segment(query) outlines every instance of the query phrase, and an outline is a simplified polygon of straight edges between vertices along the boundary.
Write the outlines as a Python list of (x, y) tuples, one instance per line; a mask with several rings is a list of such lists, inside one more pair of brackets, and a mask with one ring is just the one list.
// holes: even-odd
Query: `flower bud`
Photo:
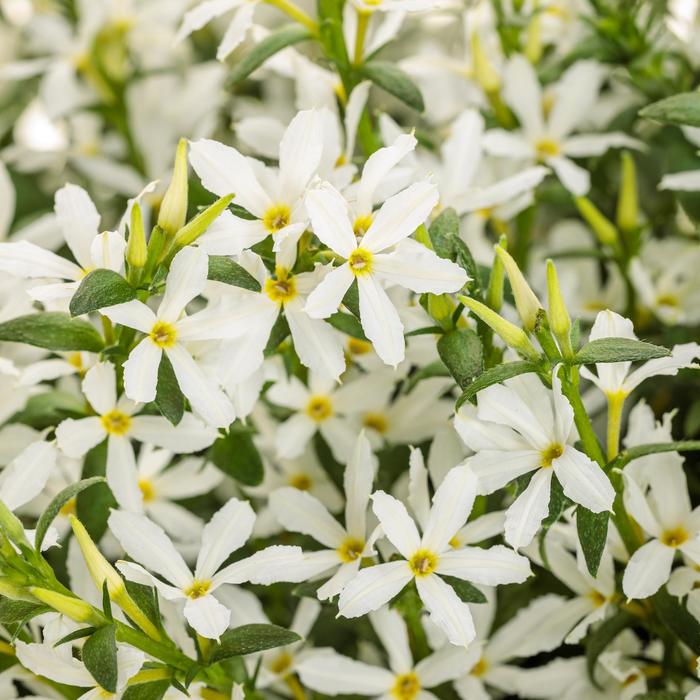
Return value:
[(74, 596), (68, 596), (49, 589), (37, 587), (30, 587), (29, 591), (36, 598), (60, 613), (79, 623), (87, 623), (93, 625), (101, 625), (104, 621), (102, 615), (86, 602)]
[(527, 28), (526, 38), (526, 42), (524, 50), (524, 54), (531, 64), (536, 65), (540, 60), (542, 56), (542, 51), (541, 14), (535, 14), (532, 18)]
[(548, 317), (550, 328), (554, 334), (564, 355), (569, 358), (573, 355), (570, 338), (571, 324), (571, 320), (562, 295), (558, 280), (556, 269), (551, 258), (547, 263), (548, 312)]
[(532, 331), (536, 325), (538, 311), (543, 308), (540, 302), (525, 279), (515, 261), (509, 253), (499, 245), (495, 245), (495, 251), (497, 256), (503, 264), (509, 279), (518, 312), (522, 320), (524, 327), (527, 331)]
[(126, 252), (126, 259), (130, 267), (138, 269), (145, 267), (147, 256), (147, 246), (141, 210), (138, 202), (134, 202), (131, 212), (129, 235)]
[(93, 541), (84, 526), (75, 516), (71, 516), (70, 520), (73, 531), (84, 558), (91, 577), (97, 589), (101, 591), (106, 580), (109, 598), (113, 601), (145, 632), (154, 639), (159, 639), (160, 635), (158, 631), (127, 592), (125, 582), (113, 566), (106, 560)]
[(613, 247), (618, 246), (618, 233), (616, 228), (595, 206), (590, 200), (585, 197), (576, 197), (575, 202), (581, 214), (596, 235), (601, 244)]
[(31, 546), (28, 540), (23, 526), (21, 522), (1, 500), (0, 502), (0, 526), (8, 538), (16, 545), (23, 544)]
[(174, 236), (182, 227), (185, 223), (188, 203), (188, 174), (187, 151), (187, 140), (183, 138), (178, 142), (172, 178), (161, 204), (157, 224), (165, 232), (168, 237)]
[(481, 302), (462, 295), (458, 295), (458, 300), (468, 308), (494, 331), (498, 335), (501, 337), (506, 344), (530, 359), (534, 360), (539, 359), (539, 354), (524, 331), (508, 321)]
[(445, 294), (435, 294), (429, 293), (427, 296), (427, 310), (431, 317), (443, 328), (447, 331), (452, 325), (452, 315), (455, 311), (455, 307), (449, 295)]
[(620, 190), (617, 204), (616, 221), (618, 228), (624, 232), (632, 232), (637, 228), (639, 221), (639, 213), (636, 170), (634, 159), (628, 151), (622, 152), (622, 168)]
[(477, 33), (473, 33), (471, 39), (473, 71), (477, 82), (486, 93), (496, 93), (500, 90), (501, 84), (500, 76), (498, 72), (490, 61), (483, 48), (480, 37)]
[[(487, 295), (487, 306), (497, 312), (501, 309), (503, 303), (504, 287), (504, 275), (505, 271), (502, 260), (495, 254), (489, 280)], [(506, 249), (507, 243), (505, 236), (501, 236), (501, 240), (499, 242), (499, 246)]]
[(234, 197), (233, 193), (220, 198), (196, 216), (179, 231), (175, 239), (175, 250), (191, 244), (205, 232), (208, 228), (221, 214), (228, 206)]

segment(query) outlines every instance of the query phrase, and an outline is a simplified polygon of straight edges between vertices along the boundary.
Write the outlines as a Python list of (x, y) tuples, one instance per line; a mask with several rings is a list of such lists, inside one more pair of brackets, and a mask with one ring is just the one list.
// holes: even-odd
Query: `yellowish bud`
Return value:
[(529, 23), (526, 36), (526, 44), (524, 50), (524, 54), (531, 64), (536, 65), (540, 60), (542, 56), (541, 18), (541, 14), (536, 14)]
[(187, 150), (187, 140), (183, 138), (178, 142), (172, 178), (161, 204), (157, 223), (167, 236), (173, 236), (185, 225), (188, 202), (188, 173)]
[(220, 198), (203, 211), (196, 216), (179, 231), (175, 240), (175, 250), (191, 244), (206, 231), (209, 226), (215, 221), (228, 206), (234, 197), (233, 193)]
[(571, 320), (562, 295), (555, 266), (552, 260), (547, 260), (548, 313), (548, 317), (550, 328), (554, 334), (564, 355), (569, 358), (573, 353), (571, 347), (570, 335), (571, 327)]
[(58, 612), (65, 615), (76, 622), (98, 625), (104, 622), (103, 616), (90, 605), (86, 602), (78, 598), (62, 594), (52, 590), (38, 587), (30, 587), (29, 590), (33, 596)]
[(0, 526), (6, 535), (14, 544), (18, 545), (21, 543), (31, 546), (27, 539), (22, 523), (2, 501), (0, 501)]
[(511, 287), (515, 300), (516, 306), (524, 326), (527, 331), (533, 331), (537, 320), (538, 311), (542, 309), (542, 305), (525, 279), (517, 264), (510, 254), (500, 245), (495, 245), (495, 251), (497, 256), (502, 262), (510, 282)]
[(473, 69), (476, 80), (483, 90), (487, 93), (496, 93), (500, 90), (501, 84), (500, 76), (498, 72), (490, 61), (483, 48), (480, 37), (476, 32), (472, 34), (471, 42)]
[(574, 199), (578, 210), (594, 232), (601, 244), (613, 247), (618, 246), (618, 233), (616, 228), (609, 219), (603, 215), (591, 201), (585, 197), (578, 197)]
[[(501, 260), (498, 255), (495, 255), (489, 281), (487, 293), (487, 305), (492, 309), (497, 312), (501, 309), (503, 302), (504, 289), (505, 269)], [(499, 246), (506, 249), (507, 245), (507, 240), (505, 236), (501, 236), (501, 240), (499, 242)]]
[(17, 585), (16, 583), (5, 577), (0, 577), (0, 594), (1, 596), (15, 600), (34, 601), (34, 598), (27, 593), (25, 588)]
[(468, 308), (494, 331), (498, 335), (501, 337), (506, 344), (530, 359), (534, 360), (539, 358), (539, 354), (524, 331), (510, 322), (482, 303), (471, 298), (462, 295), (458, 295), (458, 300)]
[(617, 204), (616, 221), (618, 228), (625, 232), (630, 232), (635, 230), (639, 223), (639, 212), (636, 169), (634, 160), (632, 156), (629, 152), (623, 152), (621, 157), (622, 167), (620, 190)]
[(427, 308), (430, 315), (440, 326), (446, 329), (452, 326), (451, 318), (456, 308), (448, 294), (442, 294), (438, 295), (430, 293), (428, 296)]
[(147, 246), (141, 210), (138, 202), (134, 202), (131, 212), (129, 235), (126, 252), (126, 260), (131, 267), (139, 269), (145, 267), (147, 256)]

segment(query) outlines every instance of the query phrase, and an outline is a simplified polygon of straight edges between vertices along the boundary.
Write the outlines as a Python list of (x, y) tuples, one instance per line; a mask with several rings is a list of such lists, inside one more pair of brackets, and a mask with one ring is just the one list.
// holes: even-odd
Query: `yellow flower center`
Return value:
[(561, 445), (557, 443), (553, 443), (541, 452), (541, 467), (551, 467), (554, 460), (560, 457), (563, 453), (564, 449)]
[(283, 304), (295, 298), (297, 295), (296, 285), (293, 276), (280, 275), (278, 274), (275, 279), (269, 277), (265, 282), (265, 286), (264, 290), (267, 295), (273, 302)]
[(657, 296), (656, 302), (659, 306), (676, 307), (680, 306), (680, 301), (677, 295), (670, 293), (665, 293)]
[(381, 434), (385, 433), (388, 428), (388, 420), (383, 414), (376, 412), (368, 412), (363, 419), (363, 424), (365, 427), (373, 429)]
[(669, 547), (676, 548), (685, 543), (689, 538), (689, 534), (686, 529), (681, 526), (664, 531), (661, 536), (660, 541), (665, 545)]
[(144, 502), (149, 502), (155, 500), (155, 489), (151, 480), (145, 479), (140, 479), (138, 482), (138, 486), (142, 494)]
[(546, 158), (558, 156), (561, 150), (558, 142), (544, 137), (535, 144), (536, 155), (539, 160), (545, 160)]
[(293, 487), (299, 490), (306, 491), (310, 490), (313, 484), (311, 477), (306, 474), (298, 473), (290, 476), (289, 480), (289, 484)]
[(353, 251), (348, 259), (348, 262), (350, 269), (355, 276), (361, 276), (371, 273), (372, 269), (372, 262), (373, 256), (371, 252), (362, 248), (358, 248)]
[(157, 321), (151, 330), (149, 336), (153, 343), (162, 348), (174, 347), (177, 337), (177, 332), (174, 325), (163, 321)]
[(128, 432), (131, 424), (131, 417), (123, 412), (115, 409), (101, 416), (101, 422), (106, 432), (113, 435), (122, 436)]
[(491, 217), (493, 213), (493, 208), (489, 207), (485, 207), (487, 208), (482, 208), (477, 210), (477, 215), (481, 217), (481, 218), (485, 220), (489, 220)]
[(412, 672), (411, 672), (397, 676), (393, 687), (390, 693), (398, 700), (413, 700), (418, 694), (421, 688), (418, 676)]
[(336, 551), (343, 562), (348, 563), (355, 561), (361, 556), (364, 549), (365, 543), (357, 538), (347, 537)]
[(593, 590), (589, 592), (588, 596), (593, 602), (596, 607), (600, 607), (606, 603), (606, 597), (598, 591)]
[(272, 234), (274, 234), (283, 228), (290, 224), (291, 210), (286, 204), (276, 204), (269, 208), (263, 215), (262, 222), (265, 228)]
[(371, 214), (365, 214), (357, 217), (353, 224), (353, 231), (356, 237), (360, 238), (364, 235), (371, 225), (373, 220)]
[(476, 677), (480, 677), (484, 675), (488, 669), (488, 663), (482, 656), (472, 669), (470, 674)]
[(183, 592), (191, 599), (196, 599), (206, 596), (211, 586), (211, 581), (207, 580), (199, 580), (195, 579), (191, 585)]
[(305, 410), (306, 414), (313, 420), (318, 423), (322, 422), (333, 415), (333, 410), (331, 401), (328, 396), (320, 395), (315, 395), (310, 398)]
[(436, 569), (438, 562), (438, 558), (436, 554), (428, 550), (418, 550), (411, 558), (409, 561), (409, 567), (415, 576), (426, 576), (432, 573)]
[(347, 348), (348, 352), (352, 355), (363, 355), (368, 353), (372, 350), (372, 346), (370, 342), (358, 338), (350, 337), (347, 342)]
[(283, 675), (291, 666), (292, 662), (292, 658), (287, 652), (283, 652), (273, 659), (269, 665), (269, 670), (278, 675)]

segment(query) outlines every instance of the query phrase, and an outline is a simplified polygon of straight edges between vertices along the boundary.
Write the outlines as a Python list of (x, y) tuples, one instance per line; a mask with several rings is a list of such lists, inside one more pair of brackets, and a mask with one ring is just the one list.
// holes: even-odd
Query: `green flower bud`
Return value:
[(617, 248), (619, 239), (617, 230), (610, 220), (601, 213), (590, 200), (585, 197), (577, 197), (575, 200), (576, 206), (597, 237), (601, 244)]
[(138, 202), (134, 202), (131, 212), (129, 235), (126, 252), (126, 259), (129, 265), (133, 268), (139, 269), (145, 267), (147, 256), (147, 246), (141, 210)]
[(191, 244), (205, 232), (208, 228), (220, 215), (228, 206), (234, 197), (233, 193), (220, 198), (206, 209), (193, 218), (190, 222), (180, 229), (175, 240), (175, 250), (179, 249)]
[(525, 279), (517, 264), (510, 254), (503, 248), (499, 245), (495, 245), (495, 251), (497, 256), (501, 261), (508, 276), (518, 312), (527, 331), (533, 331), (536, 323), (539, 310), (543, 308), (542, 305)]
[(473, 33), (471, 39), (472, 59), (474, 76), (477, 82), (486, 93), (499, 93), (501, 85), (501, 80), (498, 72), (490, 61), (483, 48), (480, 37), (477, 33)]
[(564, 356), (569, 358), (573, 356), (570, 338), (571, 324), (571, 320), (562, 295), (558, 280), (556, 269), (552, 260), (547, 260), (548, 313), (549, 325), (557, 340)]
[(617, 204), (616, 221), (618, 228), (624, 232), (630, 232), (635, 230), (639, 223), (639, 210), (636, 171), (635, 163), (633, 158), (629, 152), (623, 152), (621, 158), (622, 162), (621, 185)]
[(105, 619), (90, 605), (86, 602), (76, 597), (65, 595), (52, 590), (39, 587), (30, 587), (29, 591), (36, 598), (60, 613), (79, 623), (87, 623), (93, 625), (102, 625)]
[(188, 173), (187, 150), (187, 140), (183, 138), (178, 142), (172, 178), (161, 204), (157, 224), (165, 232), (168, 237), (174, 236), (185, 224), (188, 204)]

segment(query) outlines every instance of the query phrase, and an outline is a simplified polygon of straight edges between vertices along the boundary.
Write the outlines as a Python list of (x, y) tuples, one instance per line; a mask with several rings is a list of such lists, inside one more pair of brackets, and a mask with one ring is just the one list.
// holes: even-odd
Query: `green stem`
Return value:
[(292, 2), (288, 0), (264, 0), (269, 4), (279, 9), (293, 19), (309, 29), (313, 36), (318, 36), (319, 32), (318, 23)]
[(366, 11), (357, 10), (357, 26), (356, 30), (353, 60), (353, 66), (359, 66), (362, 62), (366, 35), (369, 24), (371, 13)]

